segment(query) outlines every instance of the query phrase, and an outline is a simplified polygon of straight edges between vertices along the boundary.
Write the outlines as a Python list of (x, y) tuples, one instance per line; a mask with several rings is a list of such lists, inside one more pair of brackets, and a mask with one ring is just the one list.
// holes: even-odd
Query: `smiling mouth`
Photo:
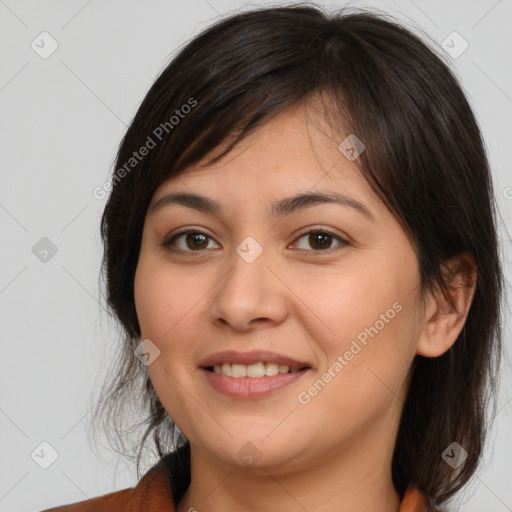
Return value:
[(261, 362), (249, 365), (239, 364), (235, 364), (225, 363), (207, 367), (205, 369), (211, 372), (234, 378), (251, 378), (272, 377), (281, 374), (293, 374), (310, 368), (308, 367), (292, 367), (275, 363), (270, 363)]

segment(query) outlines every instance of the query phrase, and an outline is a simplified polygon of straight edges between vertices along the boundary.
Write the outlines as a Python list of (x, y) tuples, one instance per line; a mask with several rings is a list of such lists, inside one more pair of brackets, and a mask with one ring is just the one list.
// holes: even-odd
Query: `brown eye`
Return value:
[(201, 249), (206, 248), (208, 244), (206, 236), (200, 233), (187, 233), (185, 237), (185, 242), (188, 248), (192, 250)]
[[(204, 252), (205, 249), (209, 249), (209, 242), (214, 240), (210, 236), (202, 232), (189, 230), (175, 234), (167, 241), (162, 244), (164, 246), (176, 252)], [(299, 239), (298, 249), (316, 252), (329, 251), (340, 246), (348, 245), (348, 243), (340, 237), (328, 231), (316, 229), (305, 232)], [(306, 239), (306, 247), (301, 246), (300, 240)], [(337, 244), (333, 246), (334, 240), (338, 240)]]
[(170, 240), (166, 241), (163, 245), (177, 251), (190, 252), (202, 252), (202, 250), (207, 249), (210, 240), (213, 239), (204, 233), (197, 231), (183, 231), (172, 236)]
[(324, 233), (313, 233), (309, 235), (308, 240), (312, 247), (316, 249), (326, 249), (331, 248), (325, 246), (330, 246), (332, 242), (332, 236), (328, 234)]
[[(298, 248), (304, 250), (309, 250), (313, 249), (314, 252), (328, 251), (337, 247), (349, 244), (339, 236), (329, 232), (330, 231), (315, 229), (317, 230), (310, 230), (304, 233), (299, 239)], [(306, 239), (306, 243), (301, 245), (300, 240)], [(337, 245), (332, 245), (334, 240), (338, 240)]]

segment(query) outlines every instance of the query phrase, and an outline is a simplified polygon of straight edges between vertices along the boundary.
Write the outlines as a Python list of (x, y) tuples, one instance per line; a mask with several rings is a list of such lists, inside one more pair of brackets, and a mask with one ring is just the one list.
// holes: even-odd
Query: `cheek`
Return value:
[(191, 379), (195, 369), (191, 367), (190, 348), (187, 337), (197, 329), (197, 319), (193, 319), (194, 305), (199, 301), (200, 286), (194, 286), (190, 276), (186, 280), (174, 271), (170, 273), (169, 266), (160, 264), (153, 258), (141, 254), (135, 276), (134, 288), (135, 304), (141, 330), (142, 339), (150, 339), (160, 350), (159, 356), (147, 367), (149, 375), (158, 397), (167, 412), (180, 427), (184, 419), (200, 413), (194, 407), (195, 402), (190, 400), (190, 391), (194, 389)]
[(315, 312), (322, 321), (322, 337), (318, 338), (319, 330), (314, 335), (326, 356), (319, 370), (320, 383), (312, 391), (314, 398), (319, 415), (326, 405), (339, 416), (345, 416), (347, 409), (357, 413), (354, 417), (364, 418), (390, 407), (405, 389), (407, 373), (414, 357), (416, 340), (419, 332), (418, 311), (420, 306), (419, 297), (419, 276), (414, 253), (411, 251), (399, 260), (382, 256), (359, 266), (351, 266), (351, 272), (338, 272), (336, 279), (314, 283), (312, 280), (303, 290), (311, 304), (315, 304)]
[(198, 324), (205, 317), (201, 312), (202, 299), (206, 301), (205, 294), (211, 287), (199, 273), (184, 273), (178, 271), (166, 262), (150, 254), (142, 253), (135, 276), (134, 289), (135, 303), (142, 339), (148, 339), (158, 347), (160, 355), (148, 369), (158, 395), (164, 400), (166, 396), (175, 396), (180, 393), (180, 383), (189, 387), (192, 377), (197, 370), (194, 355), (195, 348), (191, 338), (198, 334)]
[(323, 348), (330, 361), (349, 349), (352, 341), (358, 340), (363, 347), (366, 341), (374, 340), (373, 345), (387, 345), (390, 339), (395, 339), (413, 319), (408, 317), (415, 309), (415, 294), (410, 292), (416, 279), (414, 273), (408, 275), (395, 268), (391, 271), (377, 261), (373, 261), (371, 265), (351, 266), (350, 270), (338, 270), (334, 276), (312, 276), (306, 280), (302, 277), (295, 289), (298, 296), (307, 298), (307, 304), (312, 312), (311, 335)]
[[(323, 347), (327, 362), (319, 369), (315, 378), (302, 389), (302, 393), (298, 398), (303, 412), (321, 423), (322, 439), (329, 440), (337, 437), (344, 439), (362, 432), (380, 428), (386, 418), (399, 417), (399, 409), (402, 405), (407, 391), (408, 381), (407, 375), (414, 356), (414, 339), (416, 310), (409, 301), (396, 301), (389, 307), (388, 300), (383, 300), (382, 306), (359, 314), (356, 322), (349, 313), (339, 315), (339, 328), (343, 328), (343, 335), (332, 342), (324, 343)], [(380, 318), (381, 312), (384, 316), (385, 321)]]
[(141, 330), (142, 336), (150, 339), (156, 343), (165, 345), (167, 340), (172, 338), (175, 331), (185, 325), (192, 309), (197, 302), (200, 288), (194, 285), (194, 279), (189, 276), (185, 279), (179, 272), (171, 271), (170, 266), (162, 264), (152, 258), (141, 255), (135, 276), (134, 293), (136, 310)]

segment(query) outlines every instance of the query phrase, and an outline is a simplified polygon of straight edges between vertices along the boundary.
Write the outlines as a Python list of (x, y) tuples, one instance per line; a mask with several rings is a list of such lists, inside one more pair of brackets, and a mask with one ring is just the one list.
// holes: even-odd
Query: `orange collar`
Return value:
[(428, 510), (427, 501), (425, 497), (418, 489), (413, 486), (409, 485), (406, 490), (404, 496), (400, 505), (399, 512), (427, 512)]

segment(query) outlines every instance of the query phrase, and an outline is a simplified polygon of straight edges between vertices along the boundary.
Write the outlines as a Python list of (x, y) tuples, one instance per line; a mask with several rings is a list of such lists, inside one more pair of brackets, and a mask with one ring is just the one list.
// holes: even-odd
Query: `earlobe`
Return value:
[(465, 323), (473, 298), (476, 287), (477, 268), (473, 257), (468, 253), (462, 253), (446, 261), (442, 266), (442, 271), (446, 288), (446, 297), (439, 285), (435, 286), (433, 291), (428, 294), (425, 305), (425, 314), (423, 320), (423, 325), (418, 340), (416, 353), (425, 357), (438, 357), (445, 353), (456, 341)]

